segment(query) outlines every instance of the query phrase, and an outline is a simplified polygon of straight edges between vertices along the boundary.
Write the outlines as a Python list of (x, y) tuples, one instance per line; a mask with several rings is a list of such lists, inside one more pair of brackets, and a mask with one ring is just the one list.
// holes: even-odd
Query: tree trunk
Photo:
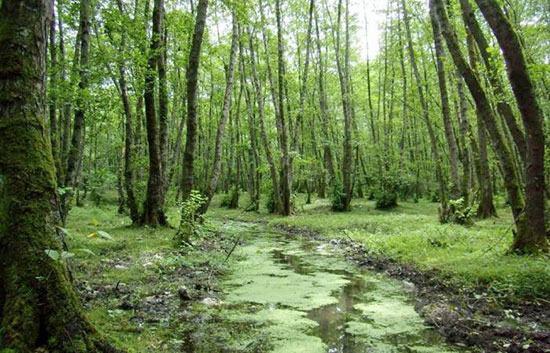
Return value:
[[(352, 174), (353, 152), (351, 142), (351, 122), (352, 118), (351, 113), (351, 104), (350, 102), (351, 96), (347, 73), (341, 62), (340, 45), (340, 28), (342, 12), (342, 0), (339, 0), (338, 5), (337, 34), (336, 32), (336, 61), (340, 85), (342, 100), (342, 106), (344, 117), (344, 131), (343, 152), (342, 175), (342, 182), (343, 186), (342, 193), (342, 209), (338, 211), (350, 211), (351, 207), (352, 189)], [(346, 39), (346, 46), (345, 51), (348, 52), (348, 42)], [(347, 36), (347, 24), (346, 20), (346, 38)], [(347, 1), (346, 3), (346, 10), (347, 8)]]
[(146, 114), (146, 122), (147, 138), (149, 149), (149, 173), (146, 197), (141, 222), (146, 225), (156, 227), (167, 223), (163, 208), (163, 192), (164, 180), (162, 171), (159, 136), (159, 126), (155, 104), (155, 72), (159, 61), (158, 57), (161, 49), (160, 46), (161, 41), (164, 4), (164, 0), (155, 0), (153, 12), (153, 21), (151, 42), (147, 69), (145, 75), (145, 82), (144, 99)]
[(323, 153), (324, 169), (328, 171), (329, 177), (329, 186), (333, 187), (336, 176), (331, 148), (331, 142), (329, 134), (327, 94), (325, 88), (325, 70), (323, 58), (323, 54), (321, 48), (321, 43), (319, 31), (318, 17), (316, 12), (315, 20), (316, 28), (316, 42), (318, 57), (319, 68), (318, 73), (319, 97), (319, 104), (321, 113), (323, 130)]
[(536, 96), (536, 92), (527, 65), (519, 37), (495, 0), (475, 0), (496, 37), (501, 49), (507, 66), (509, 78), (523, 122), (527, 137), (525, 204), (525, 212), (526, 226), (524, 230), (516, 233), (512, 249), (521, 252), (534, 252), (540, 250), (549, 251), (549, 244), (546, 236), (545, 213), (545, 189), (544, 166), (544, 155), (545, 139), (543, 129), (543, 114)]
[(282, 205), (281, 194), (279, 188), (279, 183), (276, 169), (265, 127), (264, 99), (260, 80), (256, 68), (254, 46), (251, 30), (248, 34), (249, 39), (250, 61), (252, 75), (255, 91), (255, 97), (257, 102), (259, 118), (260, 118), (260, 131), (264, 149), (269, 166), (272, 183), (274, 203), (274, 213), (282, 213)]
[(423, 88), (420, 83), (424, 81), (420, 75), (413, 46), (413, 42), (411, 32), (408, 12), (407, 12), (405, 0), (401, 0), (403, 14), (403, 18), (406, 32), (409, 55), (414, 76), (417, 82), (418, 93), (423, 113), (423, 117), (428, 131), (433, 158), (435, 163), (436, 175), (437, 180), (438, 180), (441, 206), (440, 215), (440, 221), (445, 223), (448, 219), (448, 204), (446, 187), (446, 183), (443, 174), (439, 152), (438, 144), (432, 124), (429, 118), (429, 112), (428, 105), (426, 101)]
[(442, 43), (441, 33), (439, 25), (433, 6), (430, 6), (429, 10), (434, 38), (434, 42), (438, 76), (441, 105), (445, 134), (449, 150), (451, 178), (451, 191), (450, 195), (452, 200), (456, 200), (460, 198), (460, 181), (458, 165), (458, 148), (451, 118), (444, 62), (444, 49)]
[[(82, 0), (80, 4), (80, 45), (79, 74), (80, 78), (77, 102), (75, 111), (74, 124), (71, 145), (68, 156), (67, 169), (65, 176), (65, 186), (73, 189), (78, 186), (78, 171), (84, 145), (85, 113), (85, 97), (88, 86), (88, 66), (89, 44), (90, 22), (90, 0)], [(62, 218), (65, 219), (74, 190), (68, 189), (64, 199), (64, 207)]]
[(462, 16), (464, 21), (467, 26), (467, 31), (472, 34), (473, 38), (477, 44), (480, 54), (487, 69), (489, 80), (497, 99), (496, 106), (498, 112), (503, 117), (512, 136), (523, 164), (526, 165), (527, 147), (524, 134), (517, 122), (512, 107), (508, 104), (506, 99), (507, 95), (499, 71), (490, 55), (490, 47), (476, 18), (469, 0), (460, 0), (462, 11)]
[(215, 143), (214, 160), (213, 168), (211, 177), (205, 192), (206, 196), (206, 200), (201, 207), (200, 212), (205, 214), (216, 191), (221, 170), (222, 155), (222, 151), (225, 129), (231, 106), (234, 77), (235, 60), (238, 47), (238, 32), (237, 15), (233, 12), (232, 19), (232, 36), (230, 53), (229, 58), (229, 62), (226, 74), (226, 84), (221, 118), (218, 125), (216, 139)]
[(463, 77), (473, 97), (480, 115), (491, 137), (495, 152), (499, 160), (512, 212), (517, 230), (517, 234), (524, 234), (526, 227), (525, 217), (523, 213), (525, 204), (523, 199), (518, 176), (510, 149), (505, 138), (500, 130), (486, 93), (482, 87), (480, 82), (472, 69), (468, 64), (461, 53), (456, 34), (452, 29), (442, 0), (431, 0), (435, 9), (442, 31), (443, 36), (446, 40), (449, 51), (458, 70)]
[(182, 200), (187, 200), (190, 195), (193, 188), (194, 168), (194, 160), (197, 136), (197, 92), (198, 74), (200, 62), (200, 55), (207, 14), (208, 0), (199, 0), (192, 43), (191, 47), (186, 75), (187, 83), (187, 120), (186, 143), (184, 153), (183, 167), (182, 171), (183, 175), (181, 188), (182, 190)]
[[(470, 127), (470, 135), (472, 148), (474, 152), (479, 189), (479, 204), (476, 216), (483, 219), (498, 215), (494, 206), (493, 195), (493, 183), (491, 177), (491, 172), (488, 159), (487, 138), (487, 131), (481, 115), (478, 109), (476, 109), (477, 129), (478, 143), (476, 143), (473, 132)], [(475, 46), (473, 36), (468, 32), (467, 40), (467, 44), (471, 67), (477, 68), (477, 55), (475, 51)]]
[[(161, 166), (162, 184), (162, 198), (161, 202), (164, 206), (165, 199), (165, 195), (169, 187), (168, 180), (168, 99), (168, 93), (166, 72), (167, 40), (168, 33), (164, 24), (164, 20), (161, 20), (163, 24), (160, 29), (161, 36), (157, 66), (159, 87), (158, 91), (159, 95), (158, 103), (159, 111), (159, 149)], [(162, 12), (162, 16), (164, 16), (164, 6)]]
[[(119, 83), (125, 118), (125, 137), (124, 160), (124, 185), (126, 193), (126, 201), (130, 214), (133, 225), (139, 223), (139, 212), (136, 199), (134, 183), (135, 179), (134, 160), (135, 154), (133, 148), (134, 140), (134, 136), (132, 123), (133, 119), (128, 92), (126, 77), (126, 67), (124, 55), (124, 51), (126, 47), (126, 34), (123, 30), (120, 47), (123, 54), (119, 57), (121, 58), (118, 63), (119, 77)], [(122, 0), (117, 0), (118, 8), (122, 15), (124, 15), (123, 10)]]
[(51, 1), (11, 0), (2, 2), (0, 10), (0, 46), (2, 50), (0, 56), (0, 190), (0, 279), (0, 340), (3, 348), (9, 351), (27, 353), (38, 351), (63, 352), (115, 352), (84, 316), (76, 294), (71, 285), (65, 261), (55, 261), (44, 251), (49, 249), (61, 252), (62, 247), (56, 224), (60, 219), (60, 212), (56, 189), (55, 167), (46, 128), (45, 73), (47, 31), (51, 14)]
[(50, 137), (52, 152), (56, 169), (57, 180), (61, 181), (64, 173), (61, 163), (60, 144), (59, 126), (58, 122), (57, 109), (58, 82), (57, 78), (58, 66), (56, 44), (56, 25), (54, 12), (51, 17), (49, 36), (50, 63), (49, 104), (50, 126)]
[(281, 165), (282, 169), (281, 178), (281, 183), (282, 215), (288, 216), (292, 213), (291, 196), (292, 198), (291, 192), (292, 184), (290, 159), (289, 152), (288, 133), (284, 113), (285, 93), (284, 70), (285, 72), (284, 63), (283, 36), (282, 30), (281, 11), (280, 0), (276, 0), (276, 12), (277, 31), (278, 65), (278, 102), (279, 112), (278, 116), (279, 122), (279, 131), (282, 149)]

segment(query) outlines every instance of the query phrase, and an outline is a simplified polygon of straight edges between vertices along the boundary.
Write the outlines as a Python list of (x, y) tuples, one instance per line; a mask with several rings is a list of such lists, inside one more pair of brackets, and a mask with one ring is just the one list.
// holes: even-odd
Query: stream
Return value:
[(236, 351), (264, 341), (263, 346), (257, 350), (284, 353), (311, 353), (318, 352), (341, 353), (374, 352), (459, 352), (459, 348), (447, 345), (437, 331), (426, 325), (415, 311), (411, 294), (406, 292), (402, 282), (379, 273), (360, 269), (345, 261), (339, 249), (330, 243), (290, 236), (258, 224), (229, 221), (222, 225), (223, 231), (242, 235), (244, 242), (234, 250), (232, 274), (224, 281), (223, 286), (226, 296), (221, 308), (231, 327), (242, 327), (245, 322), (250, 329), (247, 335), (235, 334), (234, 345)]

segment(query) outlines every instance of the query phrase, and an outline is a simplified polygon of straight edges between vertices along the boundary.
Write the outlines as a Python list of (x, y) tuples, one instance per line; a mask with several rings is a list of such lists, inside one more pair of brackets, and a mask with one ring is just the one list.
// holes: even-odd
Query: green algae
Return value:
[[(290, 238), (281, 233), (267, 231), (258, 226), (252, 227), (235, 225), (231, 222), (224, 227), (247, 233), (245, 244), (238, 248), (232, 274), (227, 279), (224, 284), (227, 295), (224, 302), (233, 309), (223, 314), (229, 325), (245, 321), (252, 323), (257, 330), (254, 334), (266, 338), (271, 344), (269, 352), (343, 352), (350, 353), (370, 351), (383, 352), (454, 352), (433, 329), (427, 327), (414, 309), (410, 299), (404, 291), (401, 282), (376, 273), (358, 270), (346, 262), (335, 247), (310, 240)], [(238, 347), (246, 347), (250, 342), (239, 342)]]

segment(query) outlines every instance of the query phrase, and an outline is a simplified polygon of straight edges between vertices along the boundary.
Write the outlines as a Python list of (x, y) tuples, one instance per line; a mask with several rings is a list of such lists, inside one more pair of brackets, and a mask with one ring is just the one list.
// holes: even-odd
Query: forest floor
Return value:
[[(74, 208), (69, 219), (69, 244), (76, 256), (70, 260), (86, 309), (93, 322), (119, 345), (131, 352), (241, 352), (291, 351), (280, 346), (281, 341), (288, 342), (288, 334), (296, 335), (296, 328), (281, 326), (283, 322), (302, 323), (304, 332), (312, 330), (311, 323), (303, 320), (303, 314), (284, 311), (282, 316), (270, 312), (269, 316), (280, 318), (278, 324), (261, 317), (266, 308), (273, 310), (272, 302), (244, 306), (237, 300), (248, 293), (243, 292), (236, 296), (235, 275), (243, 276), (242, 289), (249, 285), (246, 277), (255, 277), (259, 273), (242, 272), (242, 268), (257, 267), (246, 263), (265, 247), (273, 254), (285, 244), (272, 243), (286, 233), (292, 239), (305, 239), (329, 246), (356, 269), (365, 268), (367, 272), (347, 269), (344, 281), (334, 280), (324, 288), (331, 300), (350, 301), (333, 293), (350, 293), (348, 282), (373, 283), (373, 273), (383, 273), (385, 291), (395, 292), (389, 305), (392, 311), (398, 303), (409, 303), (399, 292), (405, 292), (418, 313), (452, 343), (458, 343), (457, 349), (517, 352), (549, 352), (550, 347), (550, 260), (546, 257), (520, 257), (506, 253), (512, 235), (508, 231), (512, 218), (501, 208), (498, 218), (476, 222), (470, 226), (437, 223), (437, 203), (404, 203), (388, 212), (375, 210), (372, 202), (356, 199), (351, 213), (332, 213), (326, 200), (318, 199), (308, 206), (298, 202), (297, 214), (290, 218), (218, 208), (221, 197), (217, 197), (207, 216), (207, 222), (193, 248), (180, 249), (174, 246), (174, 229), (151, 229), (130, 227), (128, 217), (116, 215), (115, 206)], [(295, 243), (285, 254), (286, 264), (267, 269), (273, 280), (291, 276), (299, 287), (288, 290), (307, 291), (302, 295), (308, 303), (311, 296), (303, 282), (313, 276), (295, 265), (304, 262), (322, 272), (319, 259), (303, 254), (295, 258), (298, 247)], [(356, 308), (345, 314), (348, 331), (359, 328), (375, 333), (374, 327), (352, 326)], [(275, 237), (260, 247), (252, 241), (260, 234), (275, 232)], [(327, 347), (331, 337), (317, 333), (324, 343), (310, 341), (309, 348)], [(356, 352), (352, 347), (360, 347), (354, 339), (333, 352)], [(389, 351), (418, 351), (411, 346), (392, 341), (399, 349)], [(327, 325), (306, 306), (307, 317), (316, 319), (321, 328)], [(175, 208), (168, 213), (170, 224), (177, 224), (179, 216)], [(113, 239), (89, 235), (99, 230), (107, 232)], [(326, 316), (336, 323), (342, 318), (331, 311)], [(306, 304), (293, 300), (282, 309)], [(439, 344), (431, 339), (433, 352), (441, 351)], [(236, 243), (238, 248), (226, 261), (227, 255)], [(319, 279), (335, 276), (331, 269)], [(262, 263), (272, 261), (272, 257), (256, 259)], [(372, 345), (389, 343), (370, 339)], [(259, 228), (247, 228), (246, 224), (256, 224)], [(294, 274), (276, 272), (289, 270), (289, 265)], [(352, 299), (359, 295), (355, 285)], [(385, 322), (385, 333), (392, 324)], [(267, 295), (256, 288), (264, 299)], [(280, 296), (273, 301), (281, 303)]]

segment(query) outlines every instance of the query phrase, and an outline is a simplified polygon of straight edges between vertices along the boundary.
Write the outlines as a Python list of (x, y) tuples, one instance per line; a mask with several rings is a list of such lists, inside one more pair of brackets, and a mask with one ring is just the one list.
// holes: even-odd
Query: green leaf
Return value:
[(105, 239), (112, 240), (114, 241), (114, 238), (108, 233), (104, 231), (98, 230), (97, 233), (99, 236)]
[(61, 234), (62, 232), (64, 236), (69, 236), (69, 234), (68, 230), (62, 227), (58, 226), (56, 226), (57, 229), (61, 231)]
[(78, 251), (86, 253), (92, 255), (97, 256), (92, 250), (85, 248), (78, 248), (80, 249), (75, 249), (75, 251)]
[(52, 259), (55, 261), (58, 261), (60, 259), (60, 255), (58, 251), (50, 249), (44, 249), (45, 253)]
[(64, 260), (65, 260), (74, 256), (75, 256), (75, 254), (71, 252), (63, 251), (61, 253), (61, 259)]

